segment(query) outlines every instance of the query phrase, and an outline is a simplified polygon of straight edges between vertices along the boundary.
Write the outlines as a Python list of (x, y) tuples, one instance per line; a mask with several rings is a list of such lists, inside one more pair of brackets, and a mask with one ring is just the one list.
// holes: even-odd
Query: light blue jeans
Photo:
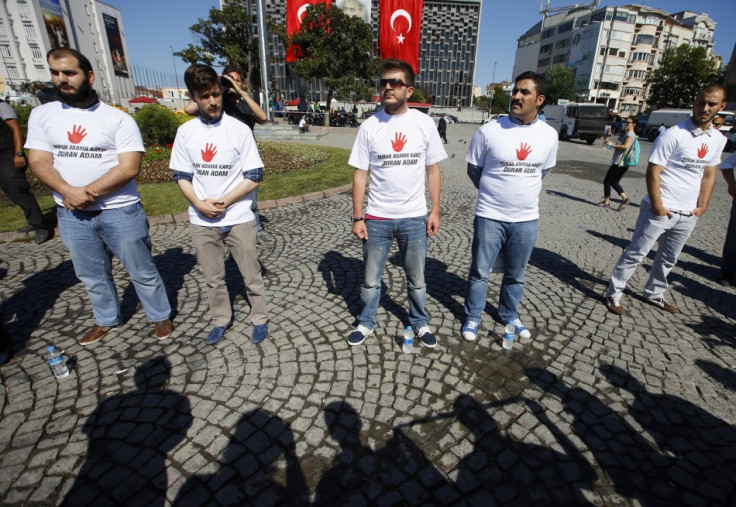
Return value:
[(425, 265), (428, 244), (428, 238), (426, 230), (426, 217), (384, 220), (366, 220), (368, 239), (363, 242), (363, 254), (365, 266), (364, 282), (361, 288), (361, 298), (364, 305), (357, 322), (370, 329), (374, 329), (377, 323), (377, 311), (381, 293), (381, 280), (388, 254), (395, 238), (398, 244), (407, 281), (410, 325), (417, 330), (429, 323), (429, 316), (425, 309), (426, 303)]
[(99, 211), (72, 211), (62, 207), (57, 208), (58, 224), (63, 242), (70, 252), (76, 275), (85, 285), (93, 307), (96, 324), (102, 326), (118, 325), (121, 321), (120, 306), (112, 272), (112, 255), (117, 256), (130, 275), (132, 283), (150, 321), (157, 322), (170, 318), (171, 309), (162, 279), (153, 261), (148, 226), (148, 221), (141, 203), (135, 203), (121, 208)]
[(467, 283), (465, 306), (466, 320), (478, 323), (482, 321), (481, 315), (485, 307), (489, 273), (500, 251), (504, 257), (505, 268), (500, 289), (498, 311), (500, 319), (504, 322), (518, 318), (518, 306), (523, 296), (525, 271), (537, 238), (538, 220), (522, 222), (504, 222), (476, 216), (474, 220), (474, 231), (472, 249), (472, 260)]
[(620, 257), (612, 273), (606, 296), (616, 299), (620, 298), (628, 280), (633, 274), (637, 266), (653, 247), (655, 242), (658, 242), (658, 250), (643, 292), (644, 297), (651, 299), (657, 299), (662, 297), (668, 286), (667, 277), (675, 265), (678, 257), (697, 223), (698, 217), (694, 216), (685, 216), (675, 213), (672, 217), (654, 215), (650, 204), (642, 202), (634, 232), (631, 241)]

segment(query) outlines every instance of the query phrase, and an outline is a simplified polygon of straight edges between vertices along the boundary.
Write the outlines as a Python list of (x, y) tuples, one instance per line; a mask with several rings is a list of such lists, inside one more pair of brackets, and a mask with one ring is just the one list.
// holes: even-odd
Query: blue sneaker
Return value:
[(268, 334), (268, 322), (258, 325), (253, 325), (253, 330), (251, 339), (254, 344), (258, 344), (267, 338)]
[(360, 323), (348, 337), (348, 344), (352, 346), (359, 345), (364, 342), (366, 337), (373, 333), (373, 329), (370, 329)]
[(461, 332), (464, 339), (470, 341), (474, 341), (477, 339), (477, 335), (479, 328), (480, 323), (468, 320), (463, 324)]
[(531, 334), (527, 327), (525, 327), (518, 318), (513, 322), (516, 334), (521, 338), (527, 339), (531, 337)]
[(428, 348), (434, 348), (437, 344), (437, 340), (434, 334), (430, 330), (429, 326), (422, 326), (417, 333), (419, 337), (420, 341), (422, 345)]
[(218, 326), (214, 326), (209, 333), (206, 340), (206, 345), (212, 345), (216, 343), (221, 340), (225, 333), (231, 326), (231, 323), (223, 327)]

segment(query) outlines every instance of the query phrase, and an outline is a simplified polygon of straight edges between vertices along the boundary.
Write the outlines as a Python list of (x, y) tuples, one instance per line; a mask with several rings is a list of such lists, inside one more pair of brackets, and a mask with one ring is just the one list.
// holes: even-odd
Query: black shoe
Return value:
[(53, 234), (51, 229), (36, 229), (35, 234), (35, 243), (39, 245), (47, 241), (51, 238)]
[(35, 227), (29, 224), (27, 224), (27, 225), (18, 229), (16, 229), (16, 232), (21, 233), (27, 233), (35, 230)]

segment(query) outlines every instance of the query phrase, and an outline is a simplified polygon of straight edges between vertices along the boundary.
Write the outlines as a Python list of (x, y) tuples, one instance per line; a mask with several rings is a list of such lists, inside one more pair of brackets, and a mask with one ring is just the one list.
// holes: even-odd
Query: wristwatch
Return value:
[(24, 157), (25, 155), (26, 154), (22, 151), (19, 151), (15, 153), (15, 156), (20, 157)]
[(360, 221), (364, 221), (364, 218), (362, 217), (356, 217), (358, 218), (352, 217), (350, 222), (354, 224)]

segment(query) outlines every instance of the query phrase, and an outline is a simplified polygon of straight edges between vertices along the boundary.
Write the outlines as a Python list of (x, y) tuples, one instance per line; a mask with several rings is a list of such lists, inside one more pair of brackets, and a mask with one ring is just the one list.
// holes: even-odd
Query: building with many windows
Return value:
[[(425, 92), (428, 100), (437, 105), (465, 107), (472, 105), (481, 11), (481, 0), (425, 0), (423, 11), (419, 71), (416, 84)], [(285, 51), (282, 42), (274, 35), (268, 35), (268, 52), (271, 62), (269, 68), (270, 79), (278, 84), (283, 99), (291, 100), (301, 93), (314, 102), (320, 98), (320, 83), (307, 83), (292, 73), (284, 59)], [(277, 24), (285, 24), (286, 0), (270, 0), (266, 2), (266, 17)], [(378, 48), (379, 16), (378, 0), (360, 2), (365, 7), (370, 4), (370, 18), (373, 29), (375, 47)], [(257, 33), (256, 0), (244, 0), (244, 6), (254, 20), (254, 33)]]
[(514, 76), (529, 69), (543, 74), (551, 65), (563, 64), (573, 68), (575, 73), (576, 101), (604, 103), (613, 111), (627, 114), (637, 114), (646, 109), (647, 86), (646, 79), (651, 72), (658, 67), (665, 49), (685, 44), (703, 46), (712, 57), (713, 39), (716, 24), (708, 15), (687, 11), (671, 14), (661, 10), (639, 5), (599, 8), (584, 6), (546, 17), (519, 38), (514, 67)]
[(94, 87), (103, 101), (119, 104), (134, 96), (134, 88), (120, 10), (97, 0), (5, 0), (0, 3), (0, 75), (2, 79), (0, 95), (14, 97), (29, 96), (32, 83), (51, 83), (51, 78), (46, 59), (47, 51), (57, 47), (70, 47), (78, 50), (90, 59), (96, 76)]

